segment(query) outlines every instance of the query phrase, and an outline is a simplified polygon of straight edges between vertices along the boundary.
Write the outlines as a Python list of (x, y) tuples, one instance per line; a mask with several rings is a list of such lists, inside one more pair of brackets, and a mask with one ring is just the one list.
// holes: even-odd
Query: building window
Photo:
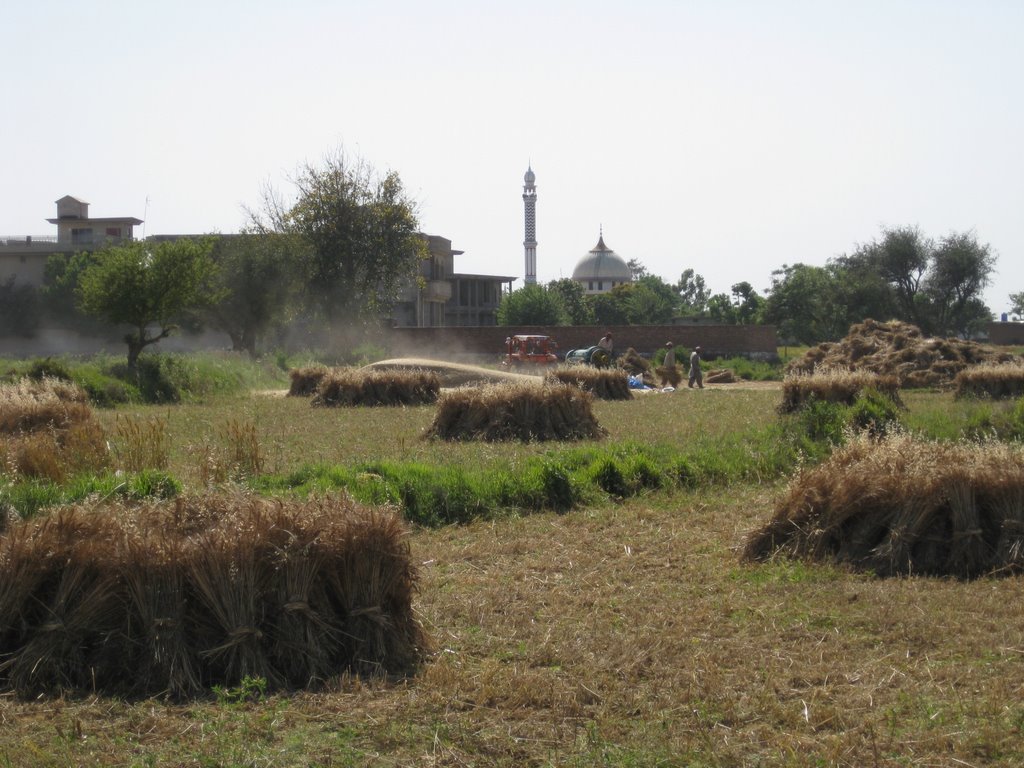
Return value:
[(72, 228), (71, 233), (71, 242), (75, 245), (91, 245), (93, 241), (93, 230), (90, 228)]
[(121, 228), (117, 227), (106, 227), (106, 236), (110, 238), (121, 238)]

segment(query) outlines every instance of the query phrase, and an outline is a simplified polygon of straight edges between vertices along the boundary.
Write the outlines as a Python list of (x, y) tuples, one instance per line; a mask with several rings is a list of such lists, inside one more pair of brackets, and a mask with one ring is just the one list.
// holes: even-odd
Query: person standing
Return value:
[(665, 344), (666, 351), (664, 359), (663, 366), (660, 370), (661, 374), (661, 383), (663, 387), (668, 386), (677, 386), (679, 379), (675, 367), (675, 353), (673, 343), (670, 341)]
[(702, 350), (698, 344), (693, 350), (690, 357), (690, 367), (688, 383), (688, 388), (693, 388), (695, 384), (700, 388), (704, 388), (703, 385), (702, 373), (700, 365), (701, 359), (700, 354)]

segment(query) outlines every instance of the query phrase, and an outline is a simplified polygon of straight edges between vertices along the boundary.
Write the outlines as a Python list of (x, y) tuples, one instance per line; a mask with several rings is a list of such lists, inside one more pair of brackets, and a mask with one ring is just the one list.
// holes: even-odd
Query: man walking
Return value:
[(693, 388), (695, 384), (700, 388), (704, 388), (703, 386), (702, 373), (700, 365), (700, 354), (702, 350), (700, 346), (696, 346), (692, 352), (690, 358), (690, 366), (688, 384), (688, 388)]

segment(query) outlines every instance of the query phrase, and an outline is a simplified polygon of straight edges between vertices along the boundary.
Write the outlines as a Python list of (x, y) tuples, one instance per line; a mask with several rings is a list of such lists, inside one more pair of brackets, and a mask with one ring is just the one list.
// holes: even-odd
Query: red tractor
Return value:
[(505, 343), (506, 349), (506, 355), (503, 364), (512, 367), (520, 367), (526, 365), (543, 366), (552, 365), (558, 363), (557, 344), (553, 338), (541, 335), (516, 335), (507, 338)]

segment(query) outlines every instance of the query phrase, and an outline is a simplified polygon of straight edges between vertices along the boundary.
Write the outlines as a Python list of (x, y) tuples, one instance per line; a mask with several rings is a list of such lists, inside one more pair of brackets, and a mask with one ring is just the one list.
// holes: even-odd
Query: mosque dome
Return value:
[(612, 250), (608, 248), (604, 242), (602, 233), (596, 246), (578, 261), (572, 275), (572, 279), (582, 284), (587, 293), (601, 293), (609, 291), (617, 285), (630, 282), (632, 278), (632, 273), (626, 261)]

